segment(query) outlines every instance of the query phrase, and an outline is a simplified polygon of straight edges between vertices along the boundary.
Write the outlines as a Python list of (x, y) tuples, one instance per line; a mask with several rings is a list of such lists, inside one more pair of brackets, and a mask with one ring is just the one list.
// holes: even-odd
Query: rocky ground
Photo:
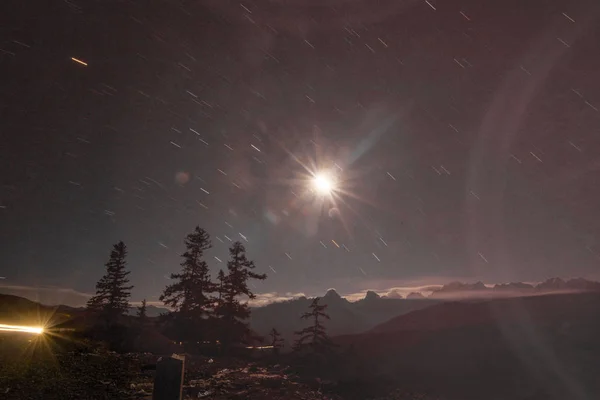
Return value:
[[(146, 353), (118, 354), (98, 347), (86, 345), (67, 349), (29, 339), (8, 340), (0, 337), (0, 399), (43, 399), (80, 400), (91, 399), (151, 399), (155, 370), (151, 367), (156, 364), (158, 356)], [(301, 378), (294, 374), (289, 367), (278, 364), (271, 365), (239, 359), (212, 358), (187, 355), (184, 382), (184, 398), (219, 400), (233, 399), (264, 400), (341, 400), (345, 398), (330, 390), (331, 382), (322, 382), (318, 379)], [(425, 400), (425, 397), (396, 392), (376, 400)]]
[[(286, 399), (309, 400), (342, 399), (333, 395), (325, 395), (319, 391), (318, 385), (310, 385), (300, 382), (294, 375), (290, 374), (287, 367), (280, 365), (266, 366), (251, 362), (232, 359), (225, 359), (215, 360), (210, 358), (187, 355), (186, 360), (186, 373), (184, 379), (184, 399), (210, 399), (221, 400), (232, 399), (281, 400)], [(153, 386), (153, 374), (149, 372), (137, 377), (130, 387), (136, 390), (135, 394), (138, 398), (151, 393)]]

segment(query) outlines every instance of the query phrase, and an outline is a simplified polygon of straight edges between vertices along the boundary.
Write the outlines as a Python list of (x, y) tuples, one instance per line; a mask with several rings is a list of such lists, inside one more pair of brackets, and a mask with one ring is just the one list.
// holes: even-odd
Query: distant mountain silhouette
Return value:
[(432, 292), (429, 297), (434, 298), (443, 298), (461, 296), (475, 292), (485, 292), (489, 290), (482, 282), (477, 282), (473, 284), (468, 283), (456, 282), (451, 282)]
[(466, 297), (470, 298), (479, 297), (495, 297), (520, 296), (563, 291), (600, 291), (600, 283), (580, 278), (571, 279), (566, 281), (560, 278), (551, 278), (536, 285), (520, 282), (505, 283), (492, 286), (487, 286), (481, 282), (472, 283), (451, 282), (432, 292), (430, 297), (440, 299), (454, 299)]
[[(372, 291), (367, 292), (364, 298), (355, 302), (351, 302), (339, 295), (334, 289), (330, 289), (322, 298), (321, 304), (328, 304), (327, 312), (332, 319), (325, 322), (330, 335), (337, 335), (349, 333), (357, 333), (366, 331), (391, 318), (415, 310), (439, 303), (436, 299), (415, 299), (385, 298)], [(261, 307), (253, 309), (250, 321), (251, 328), (260, 335), (266, 335), (274, 327), (281, 332), (288, 346), (293, 339), (293, 332), (302, 329), (306, 322), (299, 318), (307, 309), (312, 299), (301, 297), (297, 299), (274, 303)]]
[(519, 282), (510, 282), (512, 283), (500, 284), (496, 284), (493, 289), (496, 290), (521, 291), (522, 289), (523, 291), (532, 290), (536, 287), (530, 284)]
[[(412, 292), (404, 299), (397, 293), (389, 297), (382, 297), (373, 291), (368, 291), (363, 299), (351, 302), (341, 296), (333, 289), (328, 290), (322, 299), (322, 303), (328, 305), (328, 312), (332, 319), (325, 323), (331, 335), (339, 335), (364, 332), (394, 317), (425, 308), (443, 301), (466, 299), (506, 297), (516, 297), (572, 291), (600, 291), (600, 283), (578, 278), (565, 281), (559, 278), (553, 278), (534, 286), (521, 282), (499, 284), (489, 287), (482, 282), (468, 283), (454, 282), (447, 284), (436, 290), (427, 298), (420, 293)], [(274, 327), (280, 331), (288, 343), (293, 339), (293, 332), (304, 327), (304, 321), (300, 320), (300, 316), (308, 307), (310, 300), (305, 297), (267, 305), (253, 310), (250, 322), (252, 329), (261, 335), (265, 335)]]
[(0, 320), (3, 323), (29, 325), (38, 325), (47, 324), (48, 322), (57, 323), (67, 320), (77, 313), (79, 309), (63, 305), (53, 306), (47, 306), (19, 296), (4, 294), (0, 294)]
[(365, 296), (364, 301), (376, 301), (381, 299), (381, 298), (376, 292), (372, 291), (367, 291), (366, 295)]
[(570, 399), (587, 399), (600, 398), (600, 383), (597, 378), (600, 355), (600, 292), (554, 294), (496, 299), (482, 299), (442, 303), (396, 317), (362, 334), (340, 336), (333, 339), (344, 348), (350, 346), (357, 351), (362, 370), (373, 378), (388, 380), (408, 390), (440, 395), (445, 399), (477, 400), (484, 399), (519, 399), (523, 400)]
[(394, 289), (389, 292), (386, 295), (382, 296), (383, 298), (396, 299), (401, 299), (404, 297), (398, 289)]
[(551, 278), (539, 284), (535, 287), (536, 290), (546, 292), (567, 290), (582, 291), (600, 291), (600, 282), (590, 281), (582, 278), (578, 278), (572, 279), (565, 281), (559, 278)]
[(343, 298), (339, 295), (335, 289), (329, 289), (323, 297), (324, 302), (330, 302), (332, 303), (339, 302), (343, 303), (348, 302), (345, 298)]
[[(165, 314), (169, 312), (170, 310), (166, 308), (159, 307), (152, 305), (147, 305), (146, 310), (147, 316), (150, 317), (157, 317), (161, 315), (161, 314)], [(128, 310), (127, 315), (133, 316), (137, 316), (138, 308), (136, 307), (129, 307)]]

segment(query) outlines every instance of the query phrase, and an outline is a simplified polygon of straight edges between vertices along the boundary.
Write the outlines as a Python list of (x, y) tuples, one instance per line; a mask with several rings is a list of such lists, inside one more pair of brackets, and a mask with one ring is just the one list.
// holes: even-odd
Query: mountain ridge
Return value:
[(499, 283), (489, 287), (480, 281), (473, 283), (466, 283), (455, 281), (444, 285), (431, 293), (430, 298), (439, 298), (450, 299), (460, 297), (484, 297), (521, 296), (529, 294), (534, 294), (560, 292), (600, 292), (600, 282), (593, 281), (582, 278), (573, 278), (565, 280), (559, 277), (555, 277), (536, 284), (521, 282)]

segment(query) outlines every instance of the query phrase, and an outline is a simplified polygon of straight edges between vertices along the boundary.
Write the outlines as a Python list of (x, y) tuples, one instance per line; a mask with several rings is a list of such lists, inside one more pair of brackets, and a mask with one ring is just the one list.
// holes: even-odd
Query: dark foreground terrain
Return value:
[[(0, 335), (0, 398), (5, 399), (142, 399), (151, 399), (155, 371), (147, 367), (157, 362), (158, 356), (147, 353), (118, 354), (88, 342), (70, 343), (30, 336)], [(297, 376), (290, 367), (279, 364), (228, 358), (212, 359), (207, 357), (187, 355), (184, 383), (184, 399), (207, 399), (224, 400), (228, 399), (293, 400), (338, 400), (357, 397), (353, 395), (342, 395), (335, 392), (342, 390), (330, 381)], [(387, 395), (370, 398), (385, 400), (410, 400), (431, 398), (391, 389)]]
[[(246, 352), (243, 357), (233, 358), (186, 355), (185, 399), (249, 399), (422, 400), (594, 400), (600, 397), (600, 293), (571, 293), (499, 299), (489, 299), (440, 303), (393, 318), (361, 334), (334, 337), (335, 347), (316, 364), (304, 364), (297, 354), (285, 354), (276, 357), (265, 351)], [(61, 334), (27, 335), (0, 335), (0, 399), (149, 399), (152, 393), (154, 372), (149, 366), (155, 364), (160, 354), (184, 351), (163, 336), (150, 335), (157, 329), (147, 326), (143, 333), (130, 327), (131, 333), (162, 344), (154, 350), (130, 350), (121, 354), (109, 351), (103, 344), (76, 335), (68, 339)], [(42, 315), (38, 311), (19, 315)], [(135, 349), (139, 342), (130, 341)], [(59, 312), (52, 310), (54, 319)], [(153, 348), (146, 343), (143, 348)]]
[[(138, 353), (120, 354), (100, 348), (82, 348), (65, 351), (47, 347), (43, 339), (4, 338), (0, 354), (0, 398), (17, 399), (151, 399), (154, 371), (143, 367), (156, 363), (158, 356)], [(227, 399), (317, 399), (333, 398), (319, 394), (317, 390), (296, 382), (288, 375), (283, 367), (260, 367), (252, 363), (233, 360), (215, 361), (207, 358), (187, 356), (184, 393), (186, 398)]]

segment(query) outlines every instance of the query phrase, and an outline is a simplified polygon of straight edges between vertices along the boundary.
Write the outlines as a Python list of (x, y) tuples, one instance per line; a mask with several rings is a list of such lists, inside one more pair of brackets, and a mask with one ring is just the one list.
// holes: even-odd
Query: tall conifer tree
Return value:
[(219, 273), (220, 287), (219, 291), (220, 297), (217, 302), (216, 311), (221, 329), (220, 336), (220, 340), (226, 347), (231, 344), (237, 341), (243, 341), (249, 332), (248, 324), (246, 321), (250, 316), (250, 308), (247, 302), (241, 301), (245, 298), (249, 300), (257, 297), (249, 288), (248, 283), (250, 279), (263, 280), (267, 278), (266, 274), (260, 274), (253, 271), (255, 268), (254, 262), (249, 260), (246, 255), (246, 249), (240, 241), (234, 243), (230, 249), (230, 259), (227, 264), (228, 274)]
[(126, 245), (121, 241), (114, 245), (110, 255), (110, 260), (105, 264), (106, 270), (106, 274), (96, 283), (96, 294), (88, 301), (87, 305), (88, 309), (102, 313), (106, 318), (108, 322), (114, 322), (119, 316), (124, 314), (128, 311), (129, 305), (130, 291), (134, 286), (128, 285), (129, 281), (128, 276), (131, 272), (126, 270), (126, 258), (127, 252)]

